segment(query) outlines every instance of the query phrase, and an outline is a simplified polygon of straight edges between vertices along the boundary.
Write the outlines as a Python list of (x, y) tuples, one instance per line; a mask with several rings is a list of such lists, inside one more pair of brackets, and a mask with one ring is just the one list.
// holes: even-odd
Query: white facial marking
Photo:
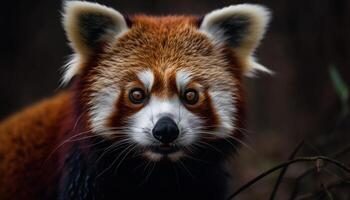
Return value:
[[(92, 129), (98, 133), (99, 131), (104, 130), (105, 130), (108, 117), (115, 111), (113, 108), (118, 96), (119, 96), (119, 90), (114, 87), (107, 87), (103, 89), (102, 90), (92, 94), (92, 98), (91, 102), (90, 102), (92, 106), (91, 108), (90, 115), (92, 127)], [(105, 135), (105, 133), (102, 134)]]
[[(162, 154), (150, 151), (146, 151), (144, 154), (146, 157), (153, 161), (157, 161), (162, 160), (160, 159), (164, 156)], [(184, 152), (180, 150), (181, 151), (179, 151), (172, 153), (171, 153), (167, 155), (170, 160), (174, 162), (175, 162), (181, 158), (183, 155), (184, 157)]]
[(216, 136), (221, 137), (226, 137), (230, 134), (231, 134), (234, 129), (234, 116), (236, 112), (235, 101), (235, 100), (231, 92), (227, 91), (221, 91), (219, 89), (215, 90), (210, 90), (209, 92), (210, 98), (211, 96), (212, 103), (218, 116), (219, 116), (220, 122), (218, 129), (216, 131)]
[(202, 120), (197, 116), (193, 114), (184, 107), (177, 96), (172, 97), (174, 98), (168, 99), (161, 99), (157, 97), (151, 97), (148, 104), (133, 116), (131, 118), (131, 123), (137, 125), (137, 127), (133, 127), (130, 133), (132, 138), (138, 143), (145, 146), (150, 145), (157, 141), (152, 134), (152, 130), (155, 125), (160, 118), (164, 116), (171, 117), (178, 126), (180, 133), (179, 137), (174, 141), (179, 145), (187, 145), (192, 143), (198, 136), (193, 133), (192, 130), (198, 128), (202, 124)]
[(138, 76), (140, 80), (148, 90), (149, 91), (151, 90), (154, 82), (154, 76), (153, 72), (149, 69), (142, 71), (139, 73), (138, 72)]
[(181, 70), (177, 72), (176, 77), (176, 84), (178, 91), (180, 91), (184, 90), (184, 89), (191, 80), (191, 73), (184, 70)]
[(153, 161), (158, 161), (164, 156), (161, 154), (150, 151), (146, 151), (145, 154), (146, 157)]

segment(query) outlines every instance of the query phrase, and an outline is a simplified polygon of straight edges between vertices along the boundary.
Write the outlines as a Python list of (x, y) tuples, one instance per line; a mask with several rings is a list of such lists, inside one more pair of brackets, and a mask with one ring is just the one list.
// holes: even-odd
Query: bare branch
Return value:
[[(278, 190), (279, 186), (280, 185), (287, 170), (289, 165), (288, 165), (282, 169), (277, 179), (276, 183), (273, 188), (273, 190), (270, 197), (270, 200), (274, 200)], [(293, 160), (296, 155), (299, 151), (303, 145), (304, 143), (304, 139), (302, 139), (297, 145), (294, 149), (294, 150), (291, 155), (290, 155), (288, 160)]]
[[(328, 192), (332, 189), (339, 187), (341, 187), (345, 186), (350, 185), (350, 183), (349, 182), (341, 181), (337, 181), (333, 183), (332, 183), (327, 186), (324, 186), (320, 189), (309, 193), (303, 194), (297, 197), (296, 199), (299, 200), (312, 199), (310, 198), (315, 199), (315, 197), (319, 197), (325, 194), (325, 192), (328, 191)], [(324, 190), (326, 189), (326, 191)]]
[[(294, 185), (294, 188), (291, 194), (290, 200), (294, 200), (296, 197), (299, 191), (299, 187), (298, 187), (301, 181), (307, 176), (317, 171), (317, 166), (316, 166), (312, 168), (307, 170), (302, 174), (298, 177), (297, 178)], [(349, 145), (337, 152), (330, 156), (330, 157), (338, 159), (337, 158), (344, 155), (349, 152), (350, 152), (350, 145)]]
[(321, 156), (313, 156), (311, 157), (299, 157), (289, 161), (280, 164), (264, 172), (245, 184), (228, 197), (228, 200), (229, 200), (241, 193), (243, 191), (255, 184), (258, 181), (268, 175), (280, 169), (295, 163), (302, 162), (314, 162), (321, 159), (322, 160), (326, 162), (328, 162), (338, 167), (346, 172), (350, 174), (350, 169), (347, 165), (329, 157)]

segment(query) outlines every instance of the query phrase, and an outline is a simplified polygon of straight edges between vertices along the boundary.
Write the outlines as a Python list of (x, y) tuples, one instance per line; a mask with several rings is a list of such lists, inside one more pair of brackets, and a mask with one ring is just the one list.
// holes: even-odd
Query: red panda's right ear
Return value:
[(111, 42), (129, 29), (127, 20), (117, 11), (111, 8), (95, 3), (79, 1), (66, 1), (64, 9), (63, 24), (66, 34), (71, 46), (76, 54), (74, 62), (67, 65), (63, 79), (63, 82), (68, 82), (72, 77), (80, 72), (81, 64), (88, 61), (89, 57), (98, 51), (101, 45), (107, 44)]

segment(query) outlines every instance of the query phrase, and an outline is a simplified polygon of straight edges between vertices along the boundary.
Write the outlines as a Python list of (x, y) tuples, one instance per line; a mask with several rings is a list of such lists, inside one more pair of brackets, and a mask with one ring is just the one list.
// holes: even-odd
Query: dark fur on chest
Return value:
[[(109, 142), (100, 142), (100, 144), (86, 150), (80, 145), (73, 145), (66, 156), (64, 168), (61, 180), (61, 191), (59, 196), (61, 200), (72, 199), (171, 199), (204, 199), (216, 200), (225, 199), (226, 194), (228, 174), (224, 169), (223, 164), (225, 156), (221, 153), (208, 150), (196, 155), (197, 160), (186, 159), (180, 162), (173, 163), (169, 161), (150, 162), (139, 156), (132, 155), (125, 157), (121, 163), (121, 159), (113, 162), (121, 152), (104, 153), (104, 150), (110, 145)], [(213, 145), (224, 147), (228, 148), (227, 144), (218, 144)]]

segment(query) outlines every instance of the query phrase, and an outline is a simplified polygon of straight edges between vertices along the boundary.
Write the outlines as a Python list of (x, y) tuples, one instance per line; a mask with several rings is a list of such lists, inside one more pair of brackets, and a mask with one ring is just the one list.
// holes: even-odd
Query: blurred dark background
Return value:
[[(238, 160), (242, 160), (247, 164), (238, 163), (234, 170), (238, 171), (243, 181), (253, 176), (262, 169), (266, 169), (266, 165), (286, 159), (299, 139), (305, 137), (318, 146), (320, 151), (329, 152), (349, 141), (349, 123), (343, 124), (342, 128), (347, 134), (326, 136), (332, 145), (323, 148), (319, 138), (335, 125), (341, 106), (339, 99), (334, 90), (329, 74), (329, 66), (335, 66), (347, 84), (350, 85), (350, 1), (346, 0), (265, 0), (248, 1), (235, 0), (229, 1), (207, 0), (175, 0), (171, 1), (157, 0), (134, 0), (130, 1), (120, 0), (96, 1), (111, 6), (124, 13), (132, 14), (141, 13), (158, 15), (175, 14), (196, 14), (201, 15), (214, 9), (233, 4), (244, 3), (256, 3), (265, 5), (273, 11), (273, 19), (265, 38), (256, 53), (261, 63), (276, 72), (275, 76), (261, 75), (258, 79), (246, 79), (249, 106), (248, 135), (247, 143), (257, 152), (252, 153), (243, 149), (242, 156), (238, 156)], [(50, 96), (60, 90), (59, 85), (61, 74), (60, 69), (70, 52), (61, 24), (61, 15), (62, 1), (56, 1), (39, 0), (33, 1), (17, 0), (2, 2), (1, 21), (0, 87), (1, 91), (0, 104), (0, 119), (44, 97)], [(267, 185), (255, 193), (265, 194), (263, 188), (271, 186)]]

